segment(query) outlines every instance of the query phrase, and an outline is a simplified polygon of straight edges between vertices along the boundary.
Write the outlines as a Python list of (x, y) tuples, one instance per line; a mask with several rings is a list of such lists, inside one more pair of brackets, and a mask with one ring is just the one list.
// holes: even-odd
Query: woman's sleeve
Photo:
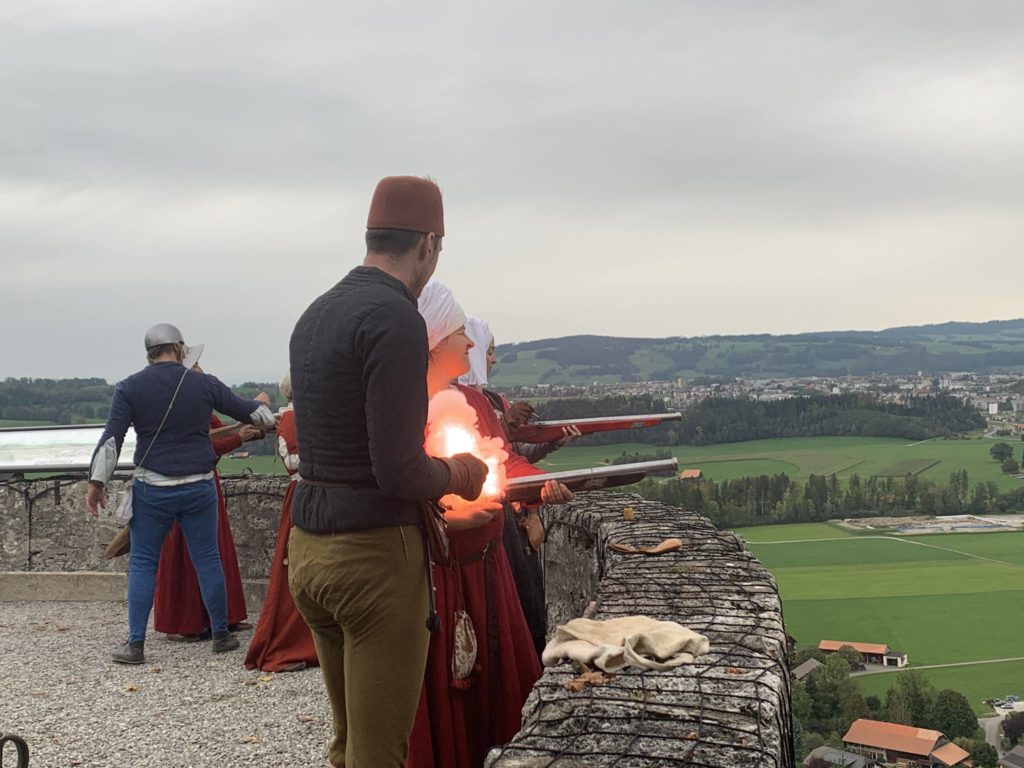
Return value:
[(242, 438), (237, 434), (211, 440), (215, 453), (219, 457), (228, 454), (238, 449), (243, 443)]
[(291, 452), (285, 437), (279, 435), (277, 439), (277, 454), (281, 459), (285, 469), (291, 473), (298, 470), (299, 466), (299, 454)]

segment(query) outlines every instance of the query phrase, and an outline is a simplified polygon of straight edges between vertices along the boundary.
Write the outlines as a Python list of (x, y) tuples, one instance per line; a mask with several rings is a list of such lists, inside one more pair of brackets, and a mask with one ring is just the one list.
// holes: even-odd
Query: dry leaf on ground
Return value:
[(613, 680), (615, 676), (603, 672), (599, 670), (587, 670), (582, 672), (575, 678), (564, 683), (564, 687), (568, 690), (575, 692), (580, 692), (586, 688), (592, 686), (598, 686), (603, 685)]

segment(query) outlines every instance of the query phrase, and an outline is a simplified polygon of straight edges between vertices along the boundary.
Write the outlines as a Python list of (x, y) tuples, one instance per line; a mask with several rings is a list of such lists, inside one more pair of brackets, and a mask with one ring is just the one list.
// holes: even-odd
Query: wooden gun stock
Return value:
[(512, 442), (533, 443), (544, 443), (561, 439), (563, 427), (576, 426), (584, 435), (600, 432), (653, 427), (665, 422), (681, 420), (682, 416), (678, 411), (672, 413), (588, 418), (574, 420), (570, 419), (547, 421), (539, 421), (525, 424), (516, 429), (512, 436)]

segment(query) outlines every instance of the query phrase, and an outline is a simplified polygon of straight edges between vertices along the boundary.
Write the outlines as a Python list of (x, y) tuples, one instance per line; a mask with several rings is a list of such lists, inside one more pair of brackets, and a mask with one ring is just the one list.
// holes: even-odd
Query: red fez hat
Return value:
[(440, 189), (434, 182), (424, 178), (409, 176), (384, 177), (377, 185), (371, 201), (366, 229), (393, 229), (444, 235), (443, 207)]

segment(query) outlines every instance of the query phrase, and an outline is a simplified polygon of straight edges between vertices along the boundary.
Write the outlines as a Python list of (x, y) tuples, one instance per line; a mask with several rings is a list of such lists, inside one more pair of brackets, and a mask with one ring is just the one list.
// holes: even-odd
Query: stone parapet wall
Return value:
[[(491, 752), (488, 768), (529, 768), (615, 765), (623, 768), (678, 765), (723, 768), (790, 768), (794, 765), (785, 636), (780, 602), (773, 578), (733, 534), (717, 530), (706, 518), (632, 496), (599, 493), (579, 495), (571, 505), (546, 509), (548, 532), (544, 561), (550, 627), (584, 614), (597, 619), (639, 614), (680, 623), (711, 638), (711, 653), (688, 665), (667, 671), (623, 672), (604, 685), (573, 693), (563, 685), (577, 674), (568, 663), (547, 669), (524, 706), (523, 729), (507, 747)], [(53, 479), (0, 484), (0, 571), (124, 572), (128, 558), (106, 561), (102, 551), (118, 530), (108, 513), (94, 520), (84, 508), (85, 482)], [(243, 579), (266, 580), (274, 548), (286, 478), (255, 477), (222, 479)], [(649, 547), (671, 536), (686, 539), (684, 550), (655, 557), (616, 554), (606, 548), (611, 541)], [(635, 521), (623, 520), (623, 507), (635, 509)], [(111, 492), (121, 490), (123, 482), (113, 481)]]
[[(486, 764), (490, 768), (525, 768), (591, 766), (705, 766), (717, 768), (791, 768), (794, 764), (786, 642), (780, 601), (773, 578), (733, 534), (717, 530), (706, 518), (634, 497), (591, 494), (549, 513), (545, 561), (550, 618), (556, 623), (582, 614), (599, 620), (639, 614), (677, 622), (709, 637), (712, 651), (691, 664), (666, 671), (623, 671), (606, 684), (574, 693), (564, 686), (577, 672), (568, 662), (546, 670), (525, 704), (522, 730), (509, 745), (493, 751)], [(684, 550), (655, 557), (617, 554), (606, 549), (610, 541), (650, 547), (671, 536), (686, 539)], [(634, 522), (624, 520), (623, 509), (627, 504), (635, 510)]]
[[(52, 479), (0, 484), (0, 571), (82, 571), (123, 572), (127, 570), (128, 557), (106, 560), (102, 552), (118, 530), (111, 513), (118, 493), (124, 489), (126, 481), (116, 479), (109, 484), (108, 508), (95, 519), (85, 509), (86, 483), (82, 480)], [(243, 579), (267, 579), (269, 572), (280, 515), (281, 502), (287, 481), (284, 477), (226, 477), (222, 482)]]

